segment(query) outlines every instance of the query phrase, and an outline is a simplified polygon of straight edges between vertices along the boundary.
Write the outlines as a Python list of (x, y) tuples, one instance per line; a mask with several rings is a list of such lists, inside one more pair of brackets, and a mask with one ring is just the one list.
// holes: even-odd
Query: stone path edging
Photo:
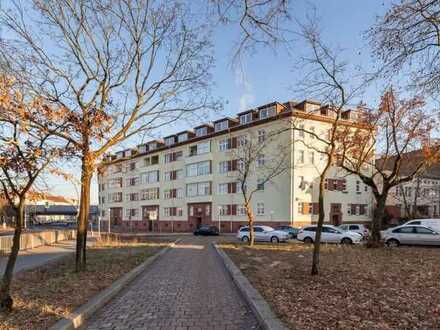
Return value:
[(225, 267), (229, 273), (240, 292), (245, 299), (257, 318), (258, 321), (263, 330), (286, 330), (287, 328), (275, 315), (268, 304), (257, 290), (252, 285), (248, 279), (243, 274), (224, 251), (215, 243), (213, 243), (215, 250), (222, 260)]
[(67, 318), (61, 319), (48, 329), (50, 330), (70, 330), (79, 328), (85, 324), (86, 319), (87, 319), (119, 293), (119, 292), (136, 278), (149, 266), (172, 247), (180, 241), (179, 238), (167, 247), (150, 257), (138, 266), (127, 273), (118, 279), (110, 286), (91, 298), (87, 303), (78, 308)]

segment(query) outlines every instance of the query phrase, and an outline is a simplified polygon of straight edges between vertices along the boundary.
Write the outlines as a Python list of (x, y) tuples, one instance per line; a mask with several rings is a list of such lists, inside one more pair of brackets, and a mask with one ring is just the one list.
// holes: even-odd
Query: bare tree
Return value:
[(369, 39), (374, 52), (383, 63), (382, 71), (392, 77), (396, 77), (396, 71), (407, 75), (413, 87), (420, 88), (427, 92), (438, 96), (440, 83), (440, 0), (403, 0), (393, 4), (383, 17), (379, 17), (377, 21), (368, 33)]
[(370, 241), (370, 246), (378, 246), (380, 242), (380, 236), (387, 198), (391, 189), (411, 181), (432, 162), (438, 157), (438, 145), (432, 138), (435, 122), (424, 107), (424, 102), (422, 98), (416, 97), (409, 100), (399, 100), (390, 88), (383, 96), (380, 105), (376, 108), (364, 108), (361, 115), (363, 124), (370, 129), (354, 130), (343, 132), (338, 136), (338, 142), (341, 147), (338, 156), (341, 161), (341, 165), (346, 171), (358, 175), (363, 182), (372, 189), (376, 202)]
[(236, 166), (232, 166), (233, 172), (232, 176), (239, 185), (243, 200), (243, 205), (247, 216), (249, 231), (249, 245), (252, 246), (255, 238), (253, 228), (255, 217), (254, 211), (252, 205), (254, 195), (260, 190), (265, 189), (264, 187), (290, 168), (290, 159), (287, 146), (291, 144), (282, 141), (289, 141), (285, 134), (289, 134), (286, 130), (274, 129), (272, 131), (259, 135), (254, 131), (249, 131), (243, 135), (232, 139), (236, 139), (237, 148), (233, 149), (231, 164), (236, 164)]
[[(42, 172), (47, 169), (51, 161), (66, 152), (69, 148), (59, 148), (59, 142), (55, 142), (50, 132), (38, 130), (32, 127), (30, 123), (33, 118), (48, 115), (57, 116), (62, 113), (48, 105), (37, 97), (25, 97), (15, 86), (13, 80), (3, 76), (0, 79), (0, 163), (1, 167), (0, 176), (0, 192), (16, 215), (13, 243), (1, 282), (0, 291), (0, 310), (10, 310), (13, 304), (10, 289), (14, 269), (20, 247), (20, 239), (25, 220), (25, 203), (30, 190), (35, 188), (36, 183)], [(58, 129), (63, 129), (63, 118), (59, 116)]]
[(289, 0), (209, 0), (214, 13), (219, 19), (221, 23), (228, 25), (235, 24), (239, 25), (241, 33), (235, 52), (235, 57), (239, 57), (243, 53), (251, 49), (258, 45), (269, 46), (273, 46), (285, 42), (287, 29), (282, 25), (292, 19), (289, 10)]
[(68, 141), (76, 148), (81, 164), (81, 190), (77, 237), (76, 269), (81, 272), (86, 266), (86, 244), (87, 226), (90, 203), (90, 183), (98, 162), (107, 151), (122, 141), (142, 131), (150, 131), (167, 125), (195, 111), (218, 109), (218, 104), (210, 99), (210, 72), (213, 62), (208, 32), (205, 26), (198, 22), (187, 7), (177, 1), (119, 0), (52, 0), (44, 1), (34, 0), (25, 2), (14, 1), (0, 10), (0, 25), (8, 39), (2, 40), (1, 51), (2, 57), (27, 88), (38, 93), (47, 100), (60, 106), (66, 111), (71, 125), (61, 132), (54, 132), (55, 122), (48, 120), (36, 125)]
[[(311, 16), (306, 24), (300, 23), (301, 34), (308, 47), (309, 54), (301, 59), (300, 64), (305, 73), (301, 79), (300, 92), (320, 100), (324, 106), (309, 111), (307, 116), (300, 114), (293, 116), (291, 126), (293, 130), (302, 132), (314, 138), (313, 143), (308, 143), (303, 139), (297, 140), (308, 148), (322, 155), (322, 159), (316, 167), (319, 173), (318, 220), (315, 238), (311, 274), (316, 276), (319, 272), (319, 262), (322, 227), (325, 219), (325, 180), (333, 165), (337, 165), (338, 142), (339, 130), (343, 130), (354, 125), (343, 120), (343, 113), (360, 91), (363, 85), (352, 88), (347, 75), (347, 63), (340, 60), (336, 51), (329, 48), (322, 40), (317, 24), (318, 20), (316, 16)], [(301, 124), (303, 120), (313, 116), (314, 112), (320, 115), (324, 113), (328, 118), (327, 130), (324, 134), (307, 129)]]

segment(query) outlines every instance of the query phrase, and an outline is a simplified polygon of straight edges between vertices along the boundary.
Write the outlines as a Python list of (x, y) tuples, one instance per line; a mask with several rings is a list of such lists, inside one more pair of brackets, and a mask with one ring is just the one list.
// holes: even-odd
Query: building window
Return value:
[(164, 140), (165, 144), (165, 145), (169, 146), (175, 143), (175, 137), (173, 136), (174, 137), (169, 137)]
[(141, 180), (142, 184), (146, 184), (159, 182), (159, 171), (157, 170), (153, 171), (146, 172), (141, 174)]
[(186, 184), (186, 196), (189, 197), (204, 196), (211, 195), (211, 182), (200, 182), (196, 183)]
[(152, 156), (151, 159), (151, 165), (154, 165), (159, 163), (159, 157), (157, 154), (156, 156)]
[(181, 160), (183, 156), (183, 152), (182, 151), (179, 151), (170, 153), (164, 155), (164, 162), (167, 163), (168, 163)]
[(261, 155), (257, 155), (256, 160), (256, 165), (257, 167), (261, 167), (265, 165), (265, 159), (264, 155), (260, 154)]
[(269, 108), (261, 109), (259, 112), (259, 118), (261, 119), (265, 119), (270, 117), (275, 116), (276, 112), (276, 110), (274, 106), (273, 106)]
[(121, 178), (117, 178), (109, 179), (108, 182), (108, 188), (120, 188), (122, 187), (122, 183), (123, 181), (122, 176)]
[(133, 218), (137, 217), (139, 214), (139, 210), (134, 208), (130, 209), (126, 209), (126, 217)]
[(309, 129), (310, 133), (309, 132), (310, 139), (314, 139), (315, 137), (315, 129), (314, 127), (310, 127)]
[(223, 195), (228, 193), (228, 183), (222, 183), (218, 185), (218, 193), (219, 195)]
[(126, 180), (126, 185), (129, 186), (136, 186), (140, 184), (140, 178), (138, 177), (131, 177)]
[(244, 205), (237, 205), (237, 215), (244, 216), (242, 215), (246, 215), (246, 209)]
[(264, 142), (266, 138), (266, 134), (265, 130), (258, 130), (258, 141), (259, 143), (263, 143)]
[(230, 149), (230, 139), (223, 139), (219, 141), (219, 151), (224, 151)]
[(244, 114), (240, 116), (240, 124), (246, 124), (252, 122), (252, 112), (250, 112), (245, 114)]
[(164, 210), (164, 215), (165, 217), (174, 216), (182, 216), (183, 214), (183, 209), (180, 207), (165, 207)]
[(136, 168), (136, 162), (131, 162), (129, 165), (129, 169), (130, 171), (134, 171)]
[(203, 142), (196, 145), (190, 146), (189, 151), (189, 156), (194, 156), (203, 154), (211, 152), (210, 151), (210, 141), (205, 141), (207, 142)]
[(207, 134), (207, 127), (200, 127), (196, 129), (195, 128), (195, 132), (196, 136), (201, 137), (199, 136), (203, 136)]
[(225, 120), (220, 122), (215, 123), (215, 130), (216, 132), (228, 129), (229, 120)]
[(265, 180), (263, 179), (258, 179), (257, 182), (257, 190), (264, 190), (265, 182)]
[(202, 162), (195, 163), (187, 165), (186, 166), (186, 176), (189, 177), (205, 175), (207, 175), (211, 173), (211, 165), (210, 161), (204, 161)]
[(231, 160), (227, 161), (223, 161), (219, 163), (219, 173), (226, 173), (228, 172), (237, 170), (237, 166), (238, 162), (237, 160)]
[(309, 154), (309, 163), (313, 165), (315, 164), (315, 155), (314, 151), (310, 151)]
[(257, 215), (264, 215), (265, 213), (265, 207), (263, 202), (258, 202), (257, 205)]
[(304, 152), (303, 150), (299, 150), (298, 153), (298, 164), (304, 164)]
[(138, 201), (139, 199), (139, 194), (137, 193), (130, 193), (126, 195), (126, 200), (129, 201)]
[(188, 133), (183, 133), (179, 135), (178, 136), (178, 142), (183, 142), (187, 140), (188, 140)]
[(144, 189), (140, 191), (140, 196), (141, 200), (150, 200), (159, 199), (159, 188), (147, 188), (149, 189)]
[(241, 135), (243, 136), (238, 136), (237, 139), (237, 146), (239, 147), (243, 147), (247, 145), (248, 144), (248, 140), (246, 135)]

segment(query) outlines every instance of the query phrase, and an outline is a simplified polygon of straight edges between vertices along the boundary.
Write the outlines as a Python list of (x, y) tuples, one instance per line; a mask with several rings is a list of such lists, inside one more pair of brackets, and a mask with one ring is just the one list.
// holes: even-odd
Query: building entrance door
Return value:
[(204, 203), (189, 203), (188, 206), (188, 220), (190, 229), (195, 229), (199, 227), (200, 225), (205, 224), (211, 224), (212, 220), (211, 204), (210, 202), (206, 202)]
[(122, 209), (121, 207), (118, 207), (114, 208), (110, 208), (110, 221), (112, 225), (118, 225), (122, 224)]

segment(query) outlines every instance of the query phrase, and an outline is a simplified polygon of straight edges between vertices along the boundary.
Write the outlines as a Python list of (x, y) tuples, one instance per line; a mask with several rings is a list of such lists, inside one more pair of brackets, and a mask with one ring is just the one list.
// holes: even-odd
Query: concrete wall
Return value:
[[(65, 240), (70, 240), (76, 238), (76, 230), (55, 230), (51, 231), (47, 231), (24, 233), (22, 234), (20, 240), (20, 250), (24, 250), (31, 249), (41, 246), (46, 245)], [(0, 236), (0, 251), (8, 253), (11, 249), (13, 241), (13, 235), (9, 236)]]

